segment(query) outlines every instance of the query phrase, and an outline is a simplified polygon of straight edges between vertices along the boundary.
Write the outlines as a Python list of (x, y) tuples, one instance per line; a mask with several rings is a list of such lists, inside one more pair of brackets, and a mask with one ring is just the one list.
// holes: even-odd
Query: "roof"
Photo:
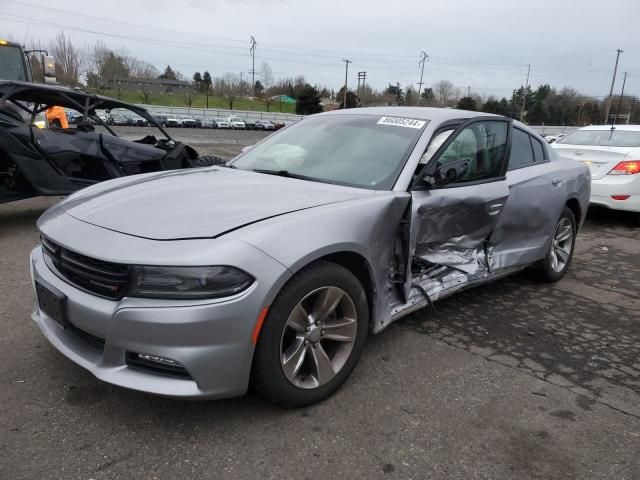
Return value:
[[(617, 124), (613, 126), (616, 130), (629, 131), (640, 131), (640, 125), (624, 124)], [(578, 130), (610, 130), (612, 127), (611, 123), (606, 125), (591, 125), (579, 128)]]
[(370, 115), (408, 117), (423, 120), (435, 121), (439, 123), (444, 121), (465, 118), (472, 118), (478, 116), (498, 116), (493, 114), (481, 112), (470, 111), (446, 108), (424, 107), (387, 106), (381, 107), (371, 107), (335, 110), (318, 114), (319, 115), (361, 114)]

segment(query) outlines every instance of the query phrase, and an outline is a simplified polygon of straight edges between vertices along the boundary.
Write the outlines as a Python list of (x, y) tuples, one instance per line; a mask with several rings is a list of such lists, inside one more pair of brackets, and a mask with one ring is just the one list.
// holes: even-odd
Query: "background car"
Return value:
[(230, 128), (229, 122), (226, 119), (218, 117), (214, 119), (213, 120), (213, 128), (228, 129)]
[(110, 119), (109, 123), (110, 125), (119, 126), (124, 126), (131, 125), (132, 123), (130, 119), (130, 118), (120, 114), (116, 114), (114, 115), (110, 115)]
[(256, 120), (247, 118), (245, 120), (244, 118), (245, 128), (248, 130), (255, 130), (256, 128)]
[[(560, 157), (525, 125), (497, 115), (433, 108), (382, 107), (324, 113), (310, 116), (267, 138), (234, 159), (228, 167), (201, 169), (178, 173), (164, 172), (91, 187), (50, 208), (37, 222), (43, 242), (33, 249), (29, 263), (37, 299), (32, 318), (54, 347), (104, 381), (136, 390), (184, 398), (223, 398), (244, 394), (251, 383), (266, 399), (283, 406), (299, 407), (321, 401), (341, 386), (354, 369), (370, 333), (378, 333), (400, 318), (461, 290), (529, 268), (532, 275), (545, 282), (559, 281), (570, 267), (578, 230), (585, 218), (589, 196), (588, 167)], [(78, 338), (94, 339), (91, 351)], [(54, 308), (66, 303), (66, 311)]]
[(226, 118), (226, 120), (231, 129), (246, 129), (246, 125), (244, 121), (240, 117), (230, 116)]
[(188, 116), (186, 115), (180, 117), (181, 126), (184, 127), (191, 128), (195, 128), (196, 126), (196, 121), (192, 116)]
[(578, 129), (555, 142), (552, 146), (560, 155), (582, 162), (590, 167), (592, 180), (591, 196), (590, 200), (592, 204), (618, 210), (633, 212), (640, 224), (640, 125), (621, 125), (615, 126), (606, 125), (602, 126), (590, 126)]
[(256, 121), (255, 126), (256, 130), (275, 130), (274, 124), (267, 120), (259, 120), (261, 121)]

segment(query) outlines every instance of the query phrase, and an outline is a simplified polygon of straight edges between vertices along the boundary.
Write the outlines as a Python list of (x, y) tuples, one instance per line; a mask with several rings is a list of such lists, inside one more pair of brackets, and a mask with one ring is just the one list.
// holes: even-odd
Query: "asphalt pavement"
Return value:
[[(344, 387), (324, 403), (299, 410), (283, 410), (270, 405), (251, 392), (243, 398), (220, 401), (178, 401), (135, 392), (104, 384), (51, 348), (30, 318), (33, 300), (27, 269), (28, 251), (39, 241), (34, 221), (56, 198), (38, 198), (0, 206), (0, 327), (0, 479), (103, 479), (248, 478), (489, 479), (543, 479), (640, 479), (640, 230), (627, 215), (600, 210), (592, 211), (577, 241), (577, 251), (569, 274), (559, 284), (537, 284), (522, 274), (459, 294), (436, 304), (438, 312), (422, 311), (370, 338), (360, 363)], [(228, 156), (262, 132), (231, 132), (223, 141), (238, 140)]]

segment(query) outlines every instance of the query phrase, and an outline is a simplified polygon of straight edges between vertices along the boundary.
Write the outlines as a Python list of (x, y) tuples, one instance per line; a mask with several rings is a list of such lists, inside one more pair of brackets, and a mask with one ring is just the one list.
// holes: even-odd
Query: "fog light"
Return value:
[(141, 353), (137, 353), (137, 357), (141, 359), (146, 361), (168, 366), (174, 367), (185, 368), (181, 363), (171, 359), (163, 357), (147, 354)]

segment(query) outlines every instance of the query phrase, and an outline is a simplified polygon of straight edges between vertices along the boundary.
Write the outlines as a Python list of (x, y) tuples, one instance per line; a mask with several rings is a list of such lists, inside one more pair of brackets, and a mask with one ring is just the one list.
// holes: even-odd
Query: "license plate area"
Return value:
[(36, 283), (36, 290), (39, 308), (43, 313), (54, 321), (62, 328), (66, 328), (68, 325), (68, 321), (66, 317), (66, 296), (56, 288), (39, 280)]

